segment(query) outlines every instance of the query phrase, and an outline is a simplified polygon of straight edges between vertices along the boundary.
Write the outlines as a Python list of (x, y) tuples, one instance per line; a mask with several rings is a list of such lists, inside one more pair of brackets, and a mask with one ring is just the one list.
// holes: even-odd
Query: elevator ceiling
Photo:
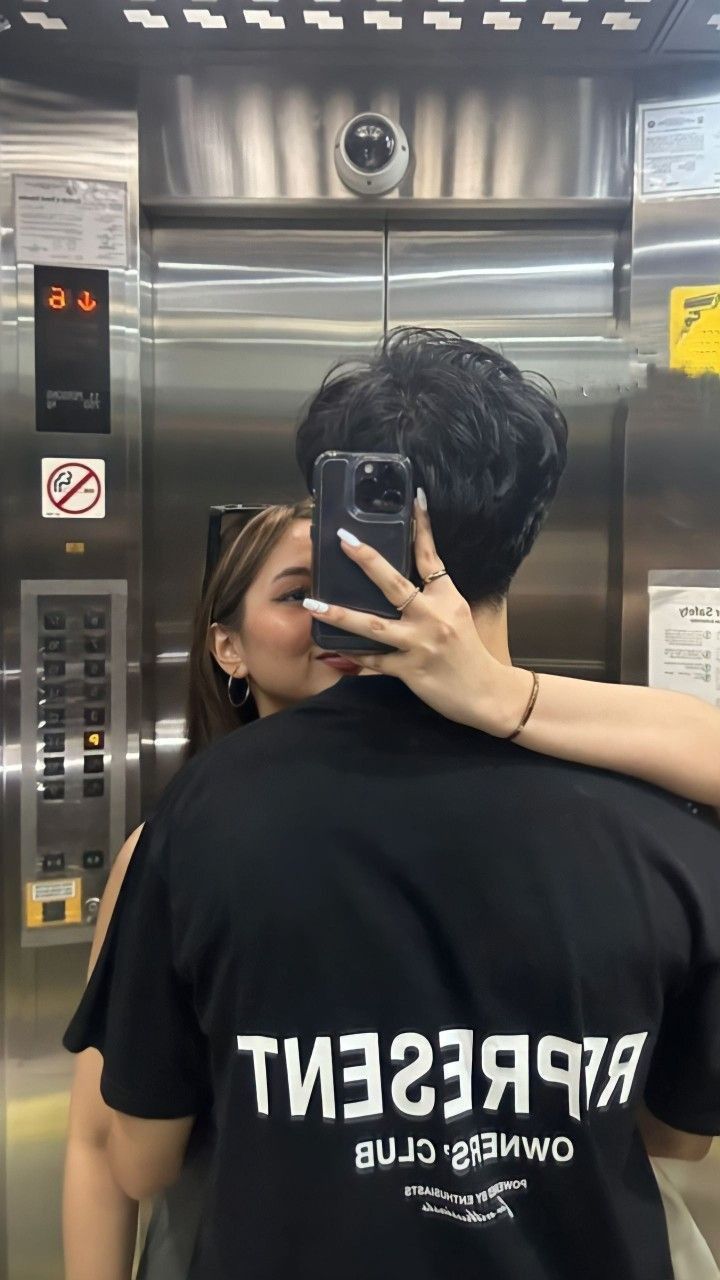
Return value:
[(717, 61), (720, 51), (720, 0), (99, 0), (0, 0), (0, 75), (49, 64), (90, 76), (100, 63), (111, 62), (131, 66), (196, 64), (206, 58), (240, 60), (244, 55), (303, 58), (330, 53), (333, 59), (366, 57), (403, 65), (412, 60), (471, 64), (480, 69), (507, 66), (532, 68), (532, 72), (637, 69), (677, 62)]

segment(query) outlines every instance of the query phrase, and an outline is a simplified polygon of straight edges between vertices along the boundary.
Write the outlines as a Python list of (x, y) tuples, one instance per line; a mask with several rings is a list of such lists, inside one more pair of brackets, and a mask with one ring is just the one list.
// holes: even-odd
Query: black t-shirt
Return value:
[(192, 1280), (335, 1280), (448, 1279), (518, 1280), (672, 1280), (661, 1200), (633, 1118), (643, 1094), (655, 1115), (684, 1130), (711, 1134), (720, 1131), (720, 839), (714, 826), (679, 800), (629, 780), (539, 757), (442, 719), (393, 680), (352, 678), (310, 702), (233, 734), (184, 768), (138, 843), (99, 964), (64, 1041), (74, 1051), (94, 1044), (104, 1054), (103, 1095), (112, 1108), (153, 1119), (213, 1112), (216, 1142)]

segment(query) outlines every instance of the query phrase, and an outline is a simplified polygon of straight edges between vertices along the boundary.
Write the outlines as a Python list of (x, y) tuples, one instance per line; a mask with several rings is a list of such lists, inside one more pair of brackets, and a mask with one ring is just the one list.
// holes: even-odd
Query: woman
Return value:
[[(416, 559), (421, 578), (437, 575), (399, 623), (387, 623), (309, 600), (310, 570), (309, 506), (271, 508), (254, 519), (221, 557), (197, 614), (191, 656), (191, 680), (188, 724), (190, 755), (224, 733), (317, 694), (358, 665), (317, 648), (311, 640), (309, 612), (321, 613), (326, 620), (362, 635), (379, 635), (397, 645), (397, 652), (363, 659), (365, 669), (395, 674), (438, 712), (498, 736), (509, 736), (523, 717), (530, 689), (530, 673), (503, 665), (479, 639), (469, 609), (441, 568), (435, 549), (423, 494), (418, 495)], [(696, 801), (720, 805), (720, 715), (700, 702), (656, 691), (590, 684), (543, 675), (534, 712), (516, 740), (521, 747), (627, 772), (692, 796)], [(115, 1186), (105, 1159), (106, 1112), (99, 1091), (101, 1059), (93, 1049), (78, 1055), (72, 1094), (65, 1191), (64, 1225), (68, 1280), (128, 1280), (134, 1247), (137, 1209)], [(141, 1273), (145, 1280), (184, 1280), (201, 1204), (203, 1142), (201, 1134), (184, 1175), (156, 1212)], [(369, 548), (343, 541), (346, 551), (392, 599), (406, 598), (409, 585)], [(90, 965), (95, 963), (128, 864), (140, 831), (130, 837), (113, 866), (99, 916)], [(701, 1271), (702, 1259), (691, 1275), (696, 1280), (718, 1273)]]

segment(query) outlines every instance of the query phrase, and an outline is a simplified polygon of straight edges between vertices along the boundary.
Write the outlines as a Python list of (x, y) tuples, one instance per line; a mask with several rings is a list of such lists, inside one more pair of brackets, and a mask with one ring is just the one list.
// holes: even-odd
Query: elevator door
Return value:
[(543, 669), (599, 678), (616, 675), (619, 642), (620, 514), (622, 471), (623, 386), (628, 382), (628, 348), (618, 337), (614, 308), (616, 236), (605, 228), (535, 228), (475, 231), (367, 231), (232, 227), (205, 222), (157, 224), (152, 233), (153, 321), (150, 368), (155, 387), (146, 387), (145, 728), (144, 780), (146, 804), (169, 779), (182, 758), (190, 624), (199, 591), (208, 509), (213, 503), (285, 500), (304, 492), (294, 461), (293, 426), (303, 402), (335, 360), (371, 350), (384, 330), (400, 324), (441, 325), (499, 346), (524, 369), (537, 371), (552, 381), (571, 424), (570, 461), (557, 503), (538, 546), (519, 574), (511, 599), (511, 636), (515, 660)]
[(384, 238), (381, 230), (230, 227), (206, 222), (156, 224), (151, 234), (152, 343), (145, 369), (145, 490), (146, 494), (144, 732), (143, 774), (146, 803), (165, 785), (182, 759), (190, 627), (200, 588), (208, 513), (211, 504), (285, 501), (305, 495), (294, 459), (293, 429), (301, 404), (335, 361), (370, 351), (382, 335), (384, 300)]
[(475, 231), (392, 231), (388, 241), (387, 327), (406, 324), (447, 327), (475, 340), (497, 346), (524, 370), (539, 373), (551, 382), (570, 424), (569, 464), (546, 528), (516, 578), (510, 597), (510, 635), (514, 661), (544, 670), (598, 679), (616, 678), (619, 672), (623, 434), (630, 365), (630, 349), (618, 336), (615, 314), (616, 234), (608, 228), (547, 226)]

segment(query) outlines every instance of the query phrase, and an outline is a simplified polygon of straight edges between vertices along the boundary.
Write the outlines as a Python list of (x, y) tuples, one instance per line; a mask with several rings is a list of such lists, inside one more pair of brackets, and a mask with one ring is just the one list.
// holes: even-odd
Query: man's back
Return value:
[[(718, 1123), (717, 1001), (720, 942), (720, 842), (712, 826), (669, 797), (620, 779), (542, 759), (440, 719), (392, 680), (359, 678), (215, 746), (185, 772), (152, 825), (128, 884), (121, 912), (133, 913), (133, 880), (156, 874), (174, 970), (186, 984), (187, 1004), (147, 993), (154, 1017), (129, 1025), (116, 966), (108, 1022), (117, 1008), (117, 1044), (106, 1044), (106, 1098), (121, 1110), (128, 1108), (128, 1063), (138, 1062), (142, 1034), (142, 1094), (176, 1116), (213, 1094), (216, 1131), (214, 1168), (192, 1280), (305, 1276), (376, 1280), (399, 1275), (537, 1280), (671, 1280), (660, 1198), (633, 1118), (644, 1092), (660, 1119), (710, 1133)], [(126, 989), (137, 991), (145, 946), (162, 946), (137, 919)], [(185, 1089), (168, 1088), (167, 1043), (185, 1067)]]

